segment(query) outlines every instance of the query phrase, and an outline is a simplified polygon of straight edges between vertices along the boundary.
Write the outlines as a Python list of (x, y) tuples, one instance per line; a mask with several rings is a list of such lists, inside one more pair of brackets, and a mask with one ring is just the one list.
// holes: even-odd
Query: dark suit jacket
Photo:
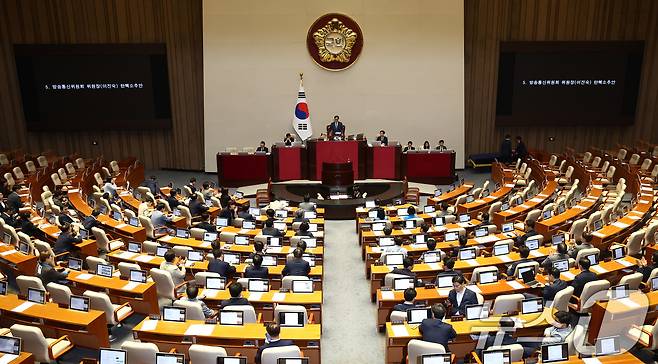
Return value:
[(268, 153), (269, 151), (268, 147), (259, 147), (261, 146), (257, 147), (256, 152), (261, 152)]
[(243, 305), (250, 305), (249, 301), (245, 298), (241, 297), (237, 297), (237, 298), (232, 297), (227, 300), (225, 300), (221, 301), (220, 308), (224, 308), (228, 306)]
[(456, 332), (450, 324), (445, 323), (441, 320), (435, 319), (424, 319), (419, 326), (419, 330), (422, 335), (422, 340), (425, 341), (441, 344), (448, 352), (448, 342), (455, 339), (456, 335)]
[(512, 142), (513, 141), (505, 139), (501, 144), (500, 148), (499, 159), (503, 162), (507, 162), (511, 161), (512, 157)]
[(528, 155), (528, 151), (524, 143), (522, 142), (521, 142), (517, 144), (517, 145), (515, 153), (517, 157), (523, 159)]
[(381, 143), (379, 144), (388, 145), (388, 140), (387, 136), (378, 136), (375, 140)]
[(142, 186), (148, 187), (152, 194), (155, 195), (159, 193), (159, 187), (157, 181), (156, 181), (149, 179), (144, 181), (143, 180)]
[(512, 276), (517, 266), (522, 263), (531, 262), (532, 260), (528, 258), (524, 258), (526, 259), (521, 259), (511, 264), (506, 272), (508, 276)]
[(214, 272), (219, 274), (223, 277), (230, 278), (235, 274), (236, 268), (232, 266), (228, 263), (218, 259), (211, 259), (208, 265), (208, 272)]
[[(653, 269), (658, 268), (658, 264), (654, 263), (653, 265), (646, 265), (648, 266), (638, 268), (638, 272), (642, 273), (643, 275), (643, 281), (647, 281)], [(648, 282), (649, 284), (652, 282)]]
[(416, 273), (415, 273), (410, 270), (406, 268), (396, 268), (391, 271), (392, 274), (396, 274), (405, 275), (414, 278), (416, 278)]
[(279, 340), (274, 342), (266, 343), (258, 348), (257, 353), (255, 359), (256, 363), (260, 363), (263, 350), (268, 349), (266, 348), (280, 347), (294, 345), (294, 343), (290, 340)]
[(43, 236), (42, 232), (29, 220), (30, 219), (26, 220), (19, 219), (18, 223), (18, 227), (20, 228), (22, 232), (32, 237), (39, 237)]
[(396, 304), (393, 308), (393, 311), (398, 311), (405, 312), (410, 309), (415, 308), (415, 304), (399, 303), (400, 304)]
[(41, 265), (41, 272), (40, 277), (42, 281), (44, 286), (51, 282), (60, 283), (66, 279), (68, 273), (62, 271), (58, 271), (54, 268), (48, 264), (44, 264), (40, 263)]
[(328, 126), (327, 124), (327, 132), (330, 136), (336, 134), (334, 133), (340, 132), (344, 137), (345, 131), (345, 127), (343, 123), (339, 121), (335, 124), (333, 120)]
[(408, 146), (406, 146), (404, 147), (402, 152), (406, 152), (410, 150), (416, 150), (416, 148), (412, 146), (410, 149)]
[(204, 221), (193, 227), (206, 230), (208, 232), (214, 232), (216, 233), (217, 231), (215, 226), (206, 221)]
[(460, 305), (457, 303), (456, 292), (453, 288), (449, 293), (448, 299), (451, 304), (450, 314), (455, 315), (459, 311), (460, 315), (465, 315), (465, 306), (470, 305), (478, 304), (476, 293), (466, 288)]
[(516, 242), (516, 246), (519, 247), (523, 246), (528, 238), (534, 236), (538, 235), (538, 234), (535, 230), (531, 230), (527, 232), (524, 235), (517, 237)]
[(310, 266), (308, 262), (302, 259), (294, 259), (288, 262), (287, 262), (282, 272), (282, 276), (294, 275), (295, 276), (308, 276), (311, 270)]
[(304, 232), (300, 231), (297, 231), (295, 235), (295, 236), (312, 237), (310, 238), (314, 237), (313, 233), (308, 231)]
[(278, 237), (282, 236), (282, 232), (277, 229), (273, 227), (266, 227), (262, 229), (261, 234), (271, 236)]
[(94, 217), (90, 215), (90, 216), (85, 217), (83, 221), (82, 222), (83, 227), (90, 232), (93, 227), (98, 227), (100, 226), (100, 222)]
[(79, 243), (83, 240), (79, 237), (73, 237), (68, 233), (61, 233), (55, 243), (53, 249), (54, 253), (57, 254), (68, 252), (78, 251), (79, 249), (75, 244)]
[[(208, 210), (208, 207), (197, 199), (197, 200), (191, 202), (189, 205), (190, 214), (193, 216), (198, 216), (200, 215), (204, 212)], [(231, 221), (229, 221), (230, 225)]]
[(7, 197), (7, 202), (8, 206), (12, 208), (13, 208), (17, 213), (19, 209), (23, 207), (23, 203), (22, 203), (19, 195), (15, 192), (11, 192)]
[(574, 288), (574, 295), (579, 297), (585, 285), (589, 282), (597, 280), (597, 275), (594, 273), (589, 271), (583, 271), (576, 276), (571, 284)]
[(249, 221), (254, 221), (255, 219), (253, 215), (249, 214), (249, 212), (245, 211), (239, 211), (238, 213), (238, 217)]
[(175, 198), (170, 196), (165, 199), (168, 203), (170, 207), (172, 210), (181, 205), (181, 204), (182, 203)]
[(543, 290), (543, 294), (544, 302), (551, 301), (554, 299), (556, 294), (563, 289), (567, 288), (568, 284), (560, 279), (557, 279), (550, 285), (545, 286)]
[(267, 279), (269, 278), (268, 269), (267, 267), (262, 267), (248, 266), (245, 270), (244, 277), (247, 278), (256, 278)]

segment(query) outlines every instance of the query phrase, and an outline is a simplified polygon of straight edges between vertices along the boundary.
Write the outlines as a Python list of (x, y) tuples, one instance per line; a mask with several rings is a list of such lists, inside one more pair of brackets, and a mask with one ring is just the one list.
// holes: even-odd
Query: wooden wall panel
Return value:
[[(505, 133), (524, 136), (528, 147), (552, 151), (563, 151), (566, 146), (571, 146), (580, 151), (589, 146), (611, 147), (618, 143), (632, 144), (640, 139), (658, 143), (658, 36), (658, 1), (650, 0), (465, 0), (465, 105), (466, 153), (497, 151)], [(627, 127), (495, 127), (495, 110), (499, 41), (567, 41), (571, 40), (603, 40), (607, 41), (626, 40), (645, 40), (645, 55), (635, 124)], [(550, 136), (556, 137), (554, 142), (547, 141)]]
[[(199, 170), (203, 168), (203, 116), (202, 25), (201, 0), (1, 0), (0, 5), (0, 126), (0, 150), (20, 148), (31, 153), (51, 150), (61, 154), (78, 152), (86, 156), (104, 155), (108, 160), (130, 155), (141, 159), (148, 168), (174, 168)], [(25, 130), (12, 46), (17, 43), (165, 43), (167, 47), (173, 125), (171, 130), (52, 133), (32, 133)], [(98, 140), (98, 146), (92, 145), (92, 140)]]

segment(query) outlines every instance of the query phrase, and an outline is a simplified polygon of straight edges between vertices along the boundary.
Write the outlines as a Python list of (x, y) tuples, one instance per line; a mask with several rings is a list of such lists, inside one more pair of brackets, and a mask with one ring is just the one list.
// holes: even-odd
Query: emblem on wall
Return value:
[(353, 64), (360, 55), (363, 45), (363, 35), (357, 23), (352, 19), (344, 15), (335, 13), (331, 13), (323, 16), (316, 20), (310, 28), (307, 35), (307, 48), (314, 61), (320, 66), (326, 69), (334, 71), (339, 71), (347, 68)]

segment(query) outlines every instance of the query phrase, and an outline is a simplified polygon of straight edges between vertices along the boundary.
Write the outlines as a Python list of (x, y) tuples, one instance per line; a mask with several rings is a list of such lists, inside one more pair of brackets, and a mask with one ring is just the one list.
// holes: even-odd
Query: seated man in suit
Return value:
[(238, 210), (237, 217), (247, 221), (255, 221), (255, 217), (249, 213), (249, 206), (247, 205), (243, 205), (238, 208)]
[(515, 321), (510, 317), (502, 317), (499, 322), (500, 329), (498, 331), (490, 332), (487, 334), (480, 334), (482, 335), (486, 335), (486, 339), (484, 344), (483, 349), (477, 349), (478, 356), (482, 357), (482, 351), (486, 350), (493, 346), (498, 346), (516, 344), (517, 342), (516, 338), (512, 337), (515, 331)]
[(197, 228), (202, 229), (208, 232), (212, 232), (216, 233), (217, 231), (216, 226), (210, 222), (211, 218), (211, 215), (207, 212), (203, 212), (201, 215), (202, 221), (193, 227)]
[(547, 274), (548, 283), (543, 289), (543, 296), (546, 307), (554, 300), (556, 294), (563, 289), (567, 288), (568, 284), (560, 279), (560, 270), (556, 268), (551, 268), (548, 275)]
[(268, 267), (263, 267), (262, 264), (263, 259), (261, 254), (255, 254), (252, 259), (252, 265), (248, 266), (245, 270), (244, 277), (247, 278), (254, 278), (269, 279)]
[(402, 303), (397, 304), (393, 307), (393, 311), (397, 311), (406, 312), (407, 310), (415, 307), (415, 305), (414, 301), (417, 294), (416, 290), (413, 288), (407, 288), (404, 292), (404, 300), (406, 300)]
[(404, 147), (402, 151), (403, 153), (406, 152), (415, 150), (415, 148), (412, 141), (408, 141), (407, 146)]
[(516, 261), (509, 266), (506, 273), (508, 277), (513, 276), (518, 265), (522, 263), (530, 262), (532, 261), (529, 257), (530, 253), (530, 249), (526, 246), (524, 245), (519, 248), (519, 254), (521, 258), (521, 259)]
[(255, 241), (253, 245), (254, 247), (254, 252), (250, 253), (249, 258), (250, 259), (254, 260), (252, 259), (256, 256), (254, 255), (264, 255), (264, 243), (261, 241)]
[(387, 146), (388, 144), (388, 138), (385, 134), (385, 132), (384, 130), (380, 130), (379, 135), (376, 139), (376, 141), (380, 143), (381, 146)]
[(450, 312), (451, 316), (458, 315), (465, 316), (465, 309), (467, 305), (471, 305), (478, 304), (477, 295), (472, 291), (466, 288), (466, 279), (461, 275), (453, 276), (453, 289), (449, 293), (448, 297), (451, 307)]
[(17, 228), (19, 228), (22, 232), (27, 234), (28, 236), (43, 239), (44, 234), (37, 226), (33, 224), (31, 220), (31, 216), (29, 212), (22, 212), (18, 214), (18, 218), (16, 221)]
[(409, 257), (405, 257), (403, 260), (403, 267), (402, 269), (398, 268), (393, 269), (390, 273), (404, 275), (414, 278), (416, 278), (416, 274), (412, 271), (414, 264), (414, 263), (413, 259)]
[(461, 272), (457, 270), (454, 270), (455, 263), (456, 261), (454, 258), (446, 256), (443, 260), (443, 270), (437, 274), (436, 283), (438, 286), (438, 281), (439, 277), (450, 276), (460, 276)]
[(327, 129), (327, 134), (330, 139), (340, 138), (344, 138), (345, 134), (345, 127), (343, 123), (339, 121), (339, 116), (335, 114), (333, 122), (328, 125), (327, 126), (326, 131)]
[(443, 345), (445, 350), (449, 352), (448, 342), (455, 339), (457, 333), (451, 325), (443, 322), (446, 313), (446, 309), (442, 304), (439, 303), (432, 305), (431, 309), (433, 318), (424, 319), (419, 326), (419, 332), (421, 333), (423, 341), (431, 342)]
[(250, 305), (249, 301), (245, 298), (241, 297), (241, 294), (243, 290), (243, 286), (238, 282), (234, 282), (229, 285), (228, 289), (231, 297), (227, 300), (221, 301), (220, 306), (220, 310), (228, 306), (243, 305)]
[(270, 151), (266, 145), (265, 141), (260, 141), (259, 147), (257, 147), (256, 152), (267, 153)]
[(170, 273), (173, 282), (175, 286), (179, 285), (185, 281), (186, 272), (185, 263), (185, 258), (177, 258), (173, 250), (174, 249), (169, 249), (164, 255), (164, 260), (159, 267), (159, 269), (164, 270)]
[(597, 275), (589, 270), (591, 264), (590, 260), (583, 256), (578, 262), (581, 271), (574, 279), (571, 284), (574, 288), (574, 293), (572, 294), (579, 298), (585, 285), (590, 282), (597, 280)]
[(302, 222), (299, 227), (299, 229), (296, 233), (295, 236), (314, 237), (313, 233), (309, 231), (309, 223), (305, 222)]
[(516, 238), (515, 246), (518, 247), (525, 246), (525, 243), (528, 238), (532, 236), (538, 235), (538, 234), (535, 230), (535, 221), (531, 219), (525, 223), (525, 234)]
[(579, 251), (583, 250), (584, 249), (589, 249), (594, 247), (591, 243), (593, 236), (590, 232), (586, 231), (582, 233), (582, 241), (577, 241), (575, 245), (570, 249), (569, 250), (569, 256), (574, 259), (577, 257)]
[(77, 255), (81, 249), (75, 245), (83, 241), (73, 230), (70, 224), (66, 224), (62, 226), (61, 231), (54, 245), (53, 250), (55, 254), (59, 254), (68, 252), (73, 255)]
[(199, 304), (202, 310), (205, 317), (208, 318), (214, 316), (216, 312), (209, 308), (202, 300), (198, 298), (198, 288), (194, 285), (187, 285), (186, 292), (186, 296), (179, 298), (183, 301), (193, 302)]
[(437, 147), (436, 146), (436, 150), (441, 151), (445, 151), (447, 150), (447, 146), (446, 148), (444, 140), (439, 140), (439, 143)]
[(655, 251), (652, 256), (652, 263), (650, 266), (644, 257), (642, 257), (638, 263), (639, 269), (638, 267), (638, 272), (642, 273), (643, 275), (643, 281), (648, 283), (651, 284), (651, 282), (647, 282), (648, 278), (650, 277), (651, 273), (654, 269), (658, 268), (658, 251)]
[(20, 186), (16, 185), (15, 185), (11, 187), (11, 192), (7, 197), (7, 206), (17, 212), (24, 206), (20, 196), (18, 193), (19, 189), (20, 191)]
[(159, 229), (165, 227), (172, 222), (172, 218), (166, 215), (165, 212), (166, 207), (165, 207), (164, 203), (159, 202), (156, 206), (154, 211), (151, 214), (150, 218), (154, 229)]
[(236, 268), (221, 259), (223, 254), (222, 250), (219, 248), (215, 248), (212, 252), (214, 257), (209, 259), (208, 268), (207, 267), (208, 272), (212, 272), (217, 273), (221, 276), (227, 278), (232, 278), (236, 271)]
[(89, 231), (94, 227), (98, 227), (101, 225), (97, 218), (100, 214), (100, 212), (98, 209), (94, 209), (91, 214), (83, 219), (82, 224), (85, 229)]
[(550, 255), (541, 263), (541, 267), (543, 268), (545, 272), (549, 272), (552, 270), (554, 262), (560, 260), (569, 258), (567, 246), (564, 242), (557, 245), (557, 252)]
[(269, 219), (265, 221), (265, 227), (262, 229), (261, 234), (262, 235), (277, 237), (279, 237), (283, 236), (282, 232), (277, 229), (273, 227), (274, 220), (273, 219)]
[(433, 238), (426, 238), (427, 251), (423, 253), (421, 257), (421, 262), (422, 260), (425, 264), (425, 259), (426, 255), (433, 254), (437, 256), (440, 261), (442, 254), (441, 250), (436, 250), (437, 241)]
[(290, 340), (282, 340), (279, 338), (280, 332), (280, 325), (274, 322), (266, 324), (266, 333), (265, 344), (259, 347), (255, 357), (255, 361), (257, 364), (261, 363), (262, 354), (264, 350), (268, 348), (290, 346), (295, 344)]
[(293, 222), (308, 222), (308, 218), (307, 220), (304, 216), (305, 211), (301, 209), (299, 209), (295, 211), (294, 215)]
[[(458, 247), (454, 247), (452, 251), (452, 256), (456, 259), (458, 259), (460, 250), (461, 250), (467, 247), (468, 240), (467, 236), (459, 234), (458, 241), (459, 246)], [(477, 252), (477, 246), (476, 248), (476, 254)]]
[(149, 179), (143, 181), (141, 185), (142, 186), (149, 188), (150, 192), (155, 196), (156, 196), (160, 193), (160, 189), (157, 180), (156, 176), (152, 175)]
[(54, 256), (50, 255), (49, 253), (44, 251), (40, 253), (39, 258), (39, 263), (41, 270), (39, 276), (42, 281), (43, 285), (45, 286), (49, 283), (53, 282), (66, 285), (69, 283), (66, 279), (68, 275), (68, 269), (62, 268), (55, 268)]
[(180, 205), (184, 205), (176, 198), (178, 194), (177, 190), (172, 188), (170, 191), (169, 195), (166, 199), (167, 203), (168, 203), (171, 210), (177, 209), (176, 208)]
[(282, 272), (282, 276), (290, 276), (288, 275), (297, 276), (308, 276), (311, 270), (309, 263), (303, 259), (303, 253), (300, 248), (296, 248), (293, 253), (293, 259), (287, 262)]
[(208, 211), (209, 208), (205, 205), (204, 201), (201, 201), (196, 194), (194, 194), (190, 196), (189, 205), (189, 210), (192, 217), (199, 216), (204, 212)]

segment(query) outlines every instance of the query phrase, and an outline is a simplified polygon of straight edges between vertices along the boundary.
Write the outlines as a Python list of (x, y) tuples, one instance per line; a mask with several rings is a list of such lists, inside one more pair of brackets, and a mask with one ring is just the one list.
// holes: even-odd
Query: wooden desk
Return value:
[[(593, 345), (598, 337), (604, 337), (624, 334), (628, 335), (628, 331), (634, 326), (642, 326), (647, 320), (647, 311), (656, 304), (656, 294), (652, 293), (650, 298), (646, 296), (641, 292), (633, 291), (628, 298), (624, 299), (605, 301), (598, 301), (592, 306), (591, 315), (588, 332), (588, 342)], [(604, 318), (607, 323), (603, 325)]]
[[(149, 325), (150, 319), (146, 318), (133, 329), (134, 336), (142, 342), (151, 342), (156, 343), (161, 351), (168, 351), (172, 348), (176, 348), (178, 352), (187, 354), (189, 347), (193, 342), (198, 344), (224, 347), (229, 355), (235, 355), (239, 352), (243, 356), (248, 357), (248, 362), (253, 363), (258, 347), (264, 343), (265, 333), (265, 326), (261, 323), (254, 323), (241, 326), (219, 325), (205, 325), (204, 321), (189, 320), (185, 322), (173, 322), (159, 321), (149, 330), (144, 329)], [(320, 343), (321, 325), (311, 324), (301, 328), (281, 328), (280, 339), (290, 339), (304, 352), (305, 356), (310, 358), (310, 363), (320, 364)]]
[(486, 210), (492, 204), (496, 202), (504, 199), (513, 191), (514, 187), (514, 183), (504, 183), (501, 187), (490, 194), (490, 195), (480, 199), (475, 200), (469, 203), (461, 204), (457, 206), (457, 210), (458, 214), (468, 213), (472, 218), (476, 218), (478, 213)]
[(561, 229), (567, 230), (572, 222), (578, 219), (582, 216), (588, 216), (590, 212), (596, 205), (603, 191), (602, 187), (599, 185), (592, 185), (587, 196), (584, 198), (576, 205), (562, 213), (545, 220), (538, 221), (536, 225), (536, 231), (543, 235), (545, 239), (549, 239)]
[(427, 198), (427, 205), (440, 205), (444, 202), (450, 205), (454, 203), (459, 196), (466, 194), (475, 186), (472, 182), (467, 182), (455, 188), (453, 191), (443, 193), (439, 196)]
[[(118, 194), (120, 198), (129, 208), (135, 212), (138, 212), (141, 201), (135, 198), (133, 194), (129, 191), (123, 190)], [(187, 228), (187, 224), (185, 218), (181, 216), (171, 216), (172, 222), (175, 227), (180, 228)]]
[[(21, 352), (18, 356), (18, 357), (7, 363), (10, 364), (34, 364), (35, 362), (34, 357), (31, 353), (25, 352)], [(7, 354), (0, 354), (0, 360), (2, 360)]]
[(30, 276), (35, 275), (38, 258), (33, 255), (27, 255), (17, 251), (14, 246), (3, 243), (0, 246), (0, 267), (2, 267), (4, 271), (12, 271), (16, 276), (21, 275), (26, 275)]
[(27, 302), (11, 294), (5, 296), (0, 296), (0, 322), (7, 327), (17, 323), (40, 327), (46, 337), (59, 337), (63, 335), (68, 335), (74, 345), (98, 350), (101, 347), (109, 347), (109, 342), (106, 317), (104, 312), (92, 310), (84, 312), (60, 308), (56, 303), (36, 304), (32, 305), (19, 312), (15, 309), (28, 306), (21, 306)]
[[(31, 222), (41, 231), (42, 231), (46, 238), (45, 240), (51, 243), (55, 243), (61, 232), (61, 230), (56, 226), (51, 224), (46, 220), (38, 215), (37, 215), (36, 211), (32, 210), (32, 215)], [(81, 243), (75, 244), (79, 249), (83, 257), (90, 256), (98, 256), (97, 245), (95, 239), (84, 239)]]
[(546, 185), (540, 193), (534, 197), (524, 202), (523, 204), (515, 206), (507, 210), (495, 212), (493, 215), (493, 223), (499, 227), (505, 222), (524, 219), (531, 210), (542, 207), (556, 191), (558, 184), (555, 180), (547, 181)]

